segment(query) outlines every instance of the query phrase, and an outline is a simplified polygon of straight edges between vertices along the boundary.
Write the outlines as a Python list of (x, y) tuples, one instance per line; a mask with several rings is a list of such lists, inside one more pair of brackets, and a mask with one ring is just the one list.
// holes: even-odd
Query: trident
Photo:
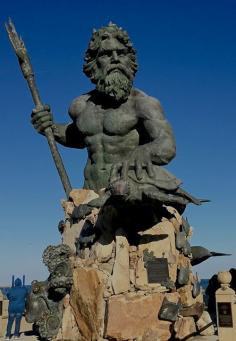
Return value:
[[(10, 18), (9, 22), (5, 24), (6, 29), (11, 43), (16, 54), (22, 71), (23, 75), (27, 82), (35, 105), (37, 110), (43, 110), (44, 107), (40, 98), (39, 92), (37, 88), (33, 70), (25, 45), (21, 37), (19, 37), (14, 25)], [(72, 188), (61, 157), (57, 147), (51, 127), (47, 127), (44, 132), (53, 158), (53, 159), (59, 175), (67, 197), (69, 197), (69, 194)]]

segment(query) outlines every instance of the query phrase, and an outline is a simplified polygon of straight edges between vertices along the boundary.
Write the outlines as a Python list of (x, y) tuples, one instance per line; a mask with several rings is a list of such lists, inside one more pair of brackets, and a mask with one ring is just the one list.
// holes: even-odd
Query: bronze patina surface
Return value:
[[(133, 87), (133, 82), (137, 67), (136, 54), (128, 35), (123, 29), (111, 23), (94, 32), (85, 55), (84, 72), (95, 85), (95, 89), (74, 99), (69, 108), (69, 114), (72, 121), (67, 124), (58, 124), (54, 122), (49, 108), (45, 106), (43, 110), (34, 110), (32, 114), (32, 123), (39, 133), (45, 134), (45, 129), (51, 127), (56, 141), (64, 146), (72, 148), (87, 148), (88, 154), (87, 163), (84, 172), (84, 188), (98, 191), (102, 188), (109, 189), (109, 195), (119, 195), (130, 201), (150, 199), (161, 203), (170, 204), (181, 210), (190, 202), (200, 204), (201, 200), (194, 198), (179, 187), (181, 181), (162, 167), (167, 164), (175, 157), (176, 149), (174, 135), (171, 127), (164, 115), (160, 102), (156, 99)], [(97, 200), (94, 206), (100, 206), (104, 203)]]

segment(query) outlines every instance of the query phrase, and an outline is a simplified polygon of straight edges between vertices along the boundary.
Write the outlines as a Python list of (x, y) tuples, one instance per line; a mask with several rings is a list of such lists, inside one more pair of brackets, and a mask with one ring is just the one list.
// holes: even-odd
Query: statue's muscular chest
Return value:
[(133, 107), (126, 105), (120, 107), (115, 109), (103, 109), (99, 106), (91, 105), (87, 105), (82, 112), (78, 115), (77, 120), (77, 126), (80, 132), (85, 136), (93, 136), (99, 134), (124, 136), (134, 129), (136, 125), (138, 120)]

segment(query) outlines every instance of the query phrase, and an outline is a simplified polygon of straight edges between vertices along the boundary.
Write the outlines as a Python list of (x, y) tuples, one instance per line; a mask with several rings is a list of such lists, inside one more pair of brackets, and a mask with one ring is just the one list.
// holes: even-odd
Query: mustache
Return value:
[(120, 64), (110, 64), (106, 67), (105, 72), (106, 74), (110, 74), (112, 71), (116, 70), (121, 72), (126, 75), (129, 79), (132, 79), (132, 71), (130, 70), (125, 66), (119, 63)]

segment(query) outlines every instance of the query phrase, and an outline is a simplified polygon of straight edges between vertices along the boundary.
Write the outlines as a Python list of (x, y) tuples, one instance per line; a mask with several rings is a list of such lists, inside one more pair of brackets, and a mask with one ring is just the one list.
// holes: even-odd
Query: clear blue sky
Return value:
[[(12, 1), (0, 3), (0, 80), (1, 98), (0, 153), (1, 157), (0, 198), (1, 215), (0, 224), (0, 285), (10, 283), (10, 274), (21, 275), (25, 272), (27, 281), (46, 278), (47, 272), (41, 260), (42, 251), (48, 244), (57, 244), (61, 239), (56, 225), (63, 216), (60, 200), (65, 197), (50, 155), (46, 141), (33, 130), (30, 123), (30, 115), (33, 105), (27, 86), (19, 70), (18, 63), (8, 40), (3, 24), (10, 15), (24, 40), (31, 57), (43, 101), (51, 105), (56, 122), (68, 122), (67, 109), (72, 99), (93, 87), (82, 72), (83, 57), (93, 29), (105, 25), (111, 20), (127, 30), (138, 52), (139, 69), (135, 82), (136, 87), (159, 99), (174, 130), (177, 143), (177, 157), (167, 166), (170, 171), (183, 180), (185, 189), (199, 197), (211, 199), (211, 203), (198, 207), (190, 205), (185, 213), (194, 229), (191, 245), (202, 245), (216, 251), (233, 253), (231, 257), (208, 260), (195, 268), (203, 279), (218, 271), (236, 266), (235, 242), (236, 238), (235, 210), (236, 177), (236, 103), (236, 1), (200, 0), (196, 1), (182, 0), (111, 1), (103, 0), (78, 1), (72, 0), (42, 1)], [(80, 188), (83, 182), (83, 170), (87, 152), (59, 147), (73, 186)]]

